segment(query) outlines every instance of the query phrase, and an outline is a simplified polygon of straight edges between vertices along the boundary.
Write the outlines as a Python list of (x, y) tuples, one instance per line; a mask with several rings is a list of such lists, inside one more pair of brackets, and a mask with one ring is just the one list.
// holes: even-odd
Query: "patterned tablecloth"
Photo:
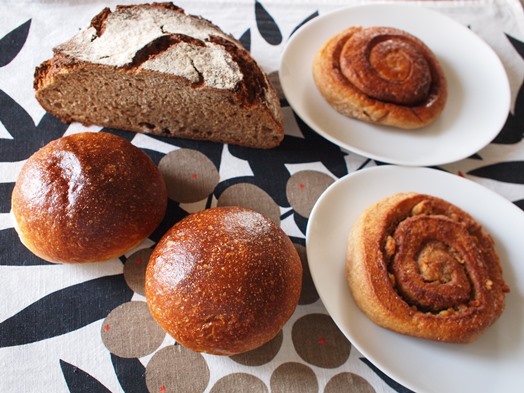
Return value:
[[(309, 273), (305, 248), (305, 234), (309, 215), (318, 196), (338, 178), (361, 169), (384, 164), (341, 149), (316, 134), (294, 114), (284, 96), (280, 95), (285, 117), (286, 139), (278, 149), (261, 151), (219, 144), (153, 137), (91, 126), (87, 130), (116, 133), (140, 147), (157, 163), (165, 175), (170, 189), (168, 212), (160, 228), (135, 251), (107, 263), (76, 266), (47, 264), (27, 251), (19, 241), (10, 218), (10, 196), (18, 173), (26, 158), (49, 141), (85, 129), (79, 124), (65, 125), (47, 113), (35, 101), (32, 85), (33, 68), (51, 55), (51, 49), (71, 36), (105, 6), (115, 7), (116, 1), (0, 1), (0, 391), (5, 392), (246, 392), (405, 392), (410, 391), (385, 375), (357, 351), (335, 325), (318, 296)], [(144, 271), (151, 249), (167, 228), (186, 215), (212, 206), (233, 204), (249, 206), (277, 220), (299, 250), (305, 269), (303, 290), (296, 312), (278, 336), (262, 348), (237, 356), (223, 357), (194, 353), (177, 344), (152, 321), (144, 297)], [(524, 87), (524, 15), (519, 0), (447, 1), (416, 3), (446, 13), (474, 31), (494, 49), (503, 62), (511, 84), (512, 108), (506, 123), (493, 142), (473, 156), (440, 168), (482, 184), (524, 209)], [(301, 24), (332, 10), (363, 1), (186, 1), (178, 2), (187, 12), (204, 16), (239, 38), (279, 87), (278, 74), (279, 58), (287, 40)]]

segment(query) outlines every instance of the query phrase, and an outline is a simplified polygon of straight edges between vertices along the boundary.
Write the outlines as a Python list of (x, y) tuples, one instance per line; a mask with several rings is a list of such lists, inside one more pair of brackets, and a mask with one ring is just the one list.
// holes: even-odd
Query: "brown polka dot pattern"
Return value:
[[(244, 367), (267, 367), (270, 374), (269, 384), (254, 373), (233, 370), (221, 375), (210, 385), (211, 370), (222, 361), (216, 359), (211, 360), (178, 344), (158, 349), (167, 335), (152, 318), (145, 302), (133, 301), (122, 305), (111, 312), (103, 323), (101, 333), (103, 341), (109, 351), (121, 357), (136, 358), (152, 355), (146, 367), (145, 379), (149, 392), (167, 393), (172, 392), (235, 392), (265, 393), (272, 392), (301, 393), (318, 392), (322, 390), (315, 370), (309, 365), (326, 369), (333, 369), (340, 366), (349, 359), (351, 346), (327, 314), (307, 314), (292, 323), (289, 332), (297, 361), (290, 359), (281, 364), (275, 361), (283, 347), (284, 331), (262, 346), (251, 351), (228, 357), (232, 361)], [(159, 167), (167, 183), (170, 198), (181, 203), (192, 203), (201, 201), (213, 193), (220, 177), (216, 167), (207, 157), (197, 151), (182, 148), (169, 153), (161, 160)], [(286, 195), (294, 211), (307, 218), (319, 196), (333, 182), (332, 178), (322, 172), (305, 170), (291, 176), (286, 186)], [(268, 193), (252, 183), (239, 183), (226, 188), (218, 197), (217, 206), (240, 206), (254, 209), (280, 224), (280, 208)], [(154, 248), (140, 249), (128, 257), (124, 265), (124, 277), (127, 284), (137, 294), (145, 296), (145, 270)], [(325, 386), (325, 393), (332, 393), (340, 391), (354, 391), (358, 393), (374, 393), (373, 387), (363, 378), (350, 372), (342, 372), (337, 374), (329, 374), (330, 378)], [(305, 245), (294, 243), (303, 266), (303, 280), (299, 306), (316, 303), (319, 298), (310, 273)]]
[(222, 378), (217, 381), (210, 391), (212, 393), (247, 393), (245, 392), (254, 393), (268, 393), (268, 389), (263, 381), (253, 375), (245, 373), (233, 373)]
[(289, 179), (286, 186), (286, 197), (296, 213), (306, 218), (308, 218), (314, 205), (320, 196), (335, 180), (322, 172), (309, 170), (305, 170), (293, 174)]
[(235, 355), (229, 357), (236, 362), (243, 365), (250, 366), (259, 366), (268, 363), (276, 356), (282, 346), (283, 336), (282, 330), (281, 332), (271, 340), (265, 344), (258, 348), (250, 351)]
[(165, 333), (156, 323), (153, 319), (150, 313), (146, 302), (140, 301), (132, 301), (123, 304), (112, 310), (102, 323), (101, 334), (102, 340), (109, 351), (118, 356), (125, 358), (138, 358), (152, 353), (160, 346), (164, 339)]
[(360, 376), (356, 374), (349, 372), (344, 372), (336, 375), (328, 381), (325, 388), (324, 393), (338, 393), (342, 392), (363, 393), (376, 393), (375, 389), (371, 386), (369, 382)]
[(318, 392), (319, 387), (317, 378), (313, 370), (309, 367), (303, 364), (295, 362), (287, 362), (276, 368), (271, 377), (270, 382), (271, 393), (314, 393)]
[(278, 206), (268, 193), (257, 186), (249, 183), (240, 183), (229, 187), (219, 196), (217, 203), (218, 206), (239, 206), (252, 209), (262, 214), (271, 219), (278, 224), (280, 223), (280, 211)]
[(209, 382), (210, 374), (209, 368), (204, 358), (201, 354), (191, 351), (179, 345), (176, 345), (163, 348), (153, 355), (146, 367), (146, 384), (150, 393), (165, 393), (192, 392), (196, 393), (203, 392), (206, 388)]
[(334, 323), (330, 316), (323, 314), (309, 314), (302, 317), (295, 322), (292, 329), (292, 337), (293, 343), (298, 354), (302, 359), (310, 364), (320, 367), (327, 368), (335, 368), (340, 366), (349, 359), (351, 344)]
[(309, 268), (307, 257), (306, 249), (303, 245), (295, 244), (295, 247), (300, 257), (302, 262), (303, 272), (302, 289), (301, 294), (299, 301), (299, 305), (304, 305), (313, 303), (319, 299), (319, 296), (314, 284)]
[(183, 203), (189, 203), (201, 201), (206, 198), (211, 194), (218, 183), (220, 177), (217, 168), (207, 156), (200, 152), (195, 150), (182, 148), (169, 153), (160, 160), (158, 167), (165, 180), (169, 197), (175, 201)]
[(128, 286), (135, 292), (142, 295), (145, 295), (144, 285), (145, 281), (145, 272), (152, 250), (153, 249), (142, 249), (134, 253), (128, 257), (124, 266), (124, 278)]

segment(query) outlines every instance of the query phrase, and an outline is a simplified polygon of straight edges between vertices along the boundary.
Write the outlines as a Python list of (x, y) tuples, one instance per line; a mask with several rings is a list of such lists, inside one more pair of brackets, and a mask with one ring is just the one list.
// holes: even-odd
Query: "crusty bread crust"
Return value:
[(15, 227), (23, 244), (36, 255), (49, 262), (66, 263), (100, 262), (119, 257), (149, 236), (162, 220), (167, 206), (167, 190), (163, 179), (157, 167), (145, 153), (124, 139), (108, 133), (75, 133), (51, 142), (32, 155), (24, 165), (19, 175), (12, 194), (12, 213), (16, 223)]
[(263, 345), (277, 335), (294, 312), (300, 296), (302, 280), (302, 267), (300, 258), (292, 242), (276, 223), (256, 212), (242, 207), (217, 207), (194, 213), (174, 225), (159, 242), (150, 258), (146, 273), (146, 297), (153, 317), (177, 342), (195, 351), (221, 355), (231, 355), (248, 351)]
[(348, 238), (346, 268), (348, 286), (357, 305), (370, 319), (379, 325), (402, 334), (444, 342), (465, 343), (473, 341), (498, 319), (503, 311), (505, 294), (509, 289), (503, 278), (499, 259), (494, 248), (493, 240), (470, 215), (448, 202), (432, 196), (414, 193), (398, 193), (378, 201), (366, 209), (352, 227)]
[(34, 83), (36, 98), (45, 109), (65, 122), (77, 121), (87, 125), (92, 124), (131, 131), (233, 144), (258, 148), (271, 148), (279, 145), (284, 136), (282, 116), (278, 95), (264, 72), (239, 42), (210, 22), (200, 17), (185, 14), (183, 10), (170, 3), (118, 6), (113, 13), (107, 8), (93, 18), (91, 25), (54, 50), (54, 56), (36, 68)]
[[(372, 123), (406, 129), (416, 129), (429, 125), (439, 117), (447, 100), (447, 84), (444, 72), (437, 58), (427, 46), (417, 38), (403, 31), (387, 27), (368, 27), (353, 26), (348, 28), (329, 39), (317, 53), (313, 62), (313, 78), (320, 93), (333, 108), (343, 115)], [(388, 55), (394, 68), (387, 60)]]

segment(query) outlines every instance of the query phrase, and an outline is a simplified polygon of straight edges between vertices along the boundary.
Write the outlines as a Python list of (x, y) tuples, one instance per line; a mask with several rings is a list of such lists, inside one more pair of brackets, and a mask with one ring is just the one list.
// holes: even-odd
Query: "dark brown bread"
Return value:
[(34, 84), (37, 99), (45, 109), (65, 122), (75, 121), (131, 131), (234, 144), (258, 148), (271, 148), (277, 146), (284, 137), (281, 108), (278, 97), (267, 76), (238, 41), (207, 20), (200, 17), (185, 14), (183, 10), (169, 2), (116, 7), (114, 13), (107, 8), (94, 17), (89, 27), (82, 30), (68, 41), (54, 49), (54, 56), (36, 68)]
[(12, 194), (12, 212), (21, 241), (36, 255), (50, 262), (74, 263), (103, 261), (118, 257), (137, 245), (150, 235), (163, 219), (167, 204), (167, 190), (163, 179), (157, 167), (145, 153), (124, 139), (108, 133), (81, 133), (63, 137), (50, 143), (32, 155), (22, 168)]
[(264, 344), (277, 335), (295, 310), (300, 296), (302, 279), (302, 267), (300, 258), (292, 242), (278, 225), (262, 215), (249, 209), (237, 207), (218, 207), (192, 214), (176, 224), (157, 244), (148, 264), (146, 275), (146, 298), (153, 317), (179, 343), (195, 351), (221, 355), (231, 355), (252, 350)]

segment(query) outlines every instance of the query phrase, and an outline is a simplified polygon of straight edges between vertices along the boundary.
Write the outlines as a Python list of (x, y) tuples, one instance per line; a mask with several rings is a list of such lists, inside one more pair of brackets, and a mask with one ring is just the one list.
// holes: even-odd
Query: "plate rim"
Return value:
[[(400, 166), (433, 166), (449, 164), (465, 159), (478, 152), (491, 143), (502, 129), (510, 113), (511, 107), (511, 88), (507, 72), (501, 59), (490, 45), (473, 31), (453, 18), (435, 9), (420, 4), (400, 3), (389, 3), (380, 2), (376, 3), (348, 5), (319, 15), (300, 26), (289, 38), (281, 54), (279, 64), (280, 84), (285, 97), (289, 105), (296, 113), (311, 129), (330, 142), (349, 151), (374, 160)], [(326, 131), (314, 121), (309, 118), (308, 111), (303, 109), (301, 105), (296, 105), (290, 93), (293, 89), (288, 81), (288, 76), (281, 71), (286, 67), (289, 52), (300, 38), (303, 32), (314, 28), (325, 20), (336, 17), (340, 14), (348, 13), (355, 10), (384, 10), (393, 8), (397, 10), (402, 9), (408, 9), (412, 12), (422, 13), (445, 20), (460, 30), (470, 40), (474, 40), (476, 44), (491, 57), (491, 61), (497, 64), (497, 72), (501, 79), (497, 81), (503, 93), (498, 99), (506, 109), (500, 114), (500, 118), (494, 130), (469, 149), (463, 149), (461, 153), (452, 156), (421, 158), (413, 158), (406, 160), (402, 158), (387, 157), (380, 153), (367, 151), (368, 149), (346, 142)], [(371, 127), (378, 126), (369, 123), (362, 122), (364, 127)], [(392, 131), (403, 133), (407, 130), (395, 129)], [(354, 119), (347, 119), (358, 124), (362, 121)], [(313, 84), (315, 90), (312, 94), (321, 95)]]

